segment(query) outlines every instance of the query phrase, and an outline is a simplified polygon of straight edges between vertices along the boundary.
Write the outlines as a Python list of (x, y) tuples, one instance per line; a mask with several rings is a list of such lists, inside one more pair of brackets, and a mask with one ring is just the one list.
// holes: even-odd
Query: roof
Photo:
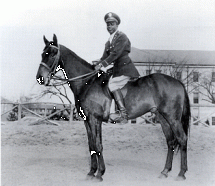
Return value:
[[(50, 109), (54, 109), (52, 108), (56, 107), (56, 109), (63, 109), (64, 107), (64, 105), (63, 104), (53, 103), (45, 103), (39, 102), (37, 103), (25, 103), (24, 106), (30, 109), (46, 109), (44, 108)], [(70, 106), (69, 104), (65, 104), (66, 107), (70, 107)]]
[(1, 103), (6, 104), (13, 104), (13, 102), (3, 97), (1, 97)]
[(180, 64), (180, 63), (192, 65), (210, 65), (215, 66), (215, 51), (208, 51), (188, 50), (154, 50), (138, 49), (133, 47), (131, 48), (131, 52), (129, 55), (131, 58), (133, 62), (155, 62), (162, 63), (175, 63)]

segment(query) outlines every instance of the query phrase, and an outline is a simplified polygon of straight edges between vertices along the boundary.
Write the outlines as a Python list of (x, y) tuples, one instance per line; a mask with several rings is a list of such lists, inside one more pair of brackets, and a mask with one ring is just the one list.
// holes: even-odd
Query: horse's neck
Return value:
[[(88, 73), (93, 71), (93, 69), (91, 65), (84, 60), (78, 56), (73, 52), (67, 48), (61, 45), (61, 55), (64, 67), (64, 69), (68, 78), (70, 79), (71, 78), (77, 77)], [(89, 78), (86, 78), (82, 79), (74, 81), (70, 81), (70, 87), (72, 90), (75, 96), (79, 95), (83, 89), (83, 88), (89, 80)]]

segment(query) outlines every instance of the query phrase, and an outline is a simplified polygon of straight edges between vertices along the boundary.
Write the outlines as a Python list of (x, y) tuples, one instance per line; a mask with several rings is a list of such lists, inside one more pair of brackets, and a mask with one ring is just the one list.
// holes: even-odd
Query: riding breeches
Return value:
[(127, 83), (130, 79), (130, 78), (131, 77), (127, 76), (122, 75), (122, 76), (112, 78), (114, 77), (112, 75), (110, 78), (109, 83), (108, 85), (111, 92), (115, 91), (115, 90), (123, 88)]

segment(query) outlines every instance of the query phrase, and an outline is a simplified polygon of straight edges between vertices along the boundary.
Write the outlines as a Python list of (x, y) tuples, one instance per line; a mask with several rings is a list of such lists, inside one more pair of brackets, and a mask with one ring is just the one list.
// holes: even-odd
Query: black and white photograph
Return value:
[(215, 186), (215, 0), (105, 0), (101, 1), (97, 0), (84, 1), (80, 0), (40, 0), (36, 1), (18, 0), (9, 0), (1, 3), (0, 34), (1, 64), (0, 68), (1, 78), (1, 181), (1, 186), (162, 186), (166, 185), (175, 186)]

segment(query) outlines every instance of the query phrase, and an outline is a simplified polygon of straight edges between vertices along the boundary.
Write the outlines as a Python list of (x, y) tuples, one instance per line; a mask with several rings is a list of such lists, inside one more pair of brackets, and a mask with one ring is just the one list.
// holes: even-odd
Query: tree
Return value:
[(202, 99), (213, 104), (215, 104), (215, 82), (213, 82), (212, 78), (208, 75), (204, 75), (202, 74), (200, 82), (198, 83), (199, 89), (199, 93), (200, 93), (205, 97)]
[[(17, 104), (13, 104), (13, 107), (16, 107), (12, 109), (11, 113), (10, 111), (7, 118), (8, 121), (14, 121), (18, 120), (18, 108)], [(25, 115), (22, 110), (21, 114), (21, 118), (25, 117)]]
[(188, 92), (189, 93), (193, 91), (193, 89), (188, 87), (193, 87), (193, 73), (197, 71), (196, 70), (195, 68), (191, 68), (187, 65), (187, 61), (186, 58), (176, 63), (174, 58), (167, 57), (166, 59), (162, 59), (163, 62), (156, 62), (157, 57), (153, 57), (155, 58), (150, 59), (149, 58), (147, 62), (145, 62), (146, 66), (146, 72), (142, 71), (145, 69), (139, 69), (139, 72), (144, 75), (148, 75), (155, 72), (159, 73), (163, 73), (171, 76), (181, 81), (185, 86)]
[[(187, 64), (187, 63), (186, 59), (182, 59), (184, 60), (177, 62), (179, 63), (172, 63), (174, 64), (171, 68), (170, 65), (168, 70), (167, 68), (167, 75), (169, 72), (169, 75), (181, 81), (185, 86), (188, 93), (188, 94), (192, 92), (192, 88), (190, 90), (189, 87), (194, 87), (193, 86), (193, 82), (194, 84), (193, 77), (193, 73), (197, 71), (196, 70), (195, 68), (190, 68)], [(173, 61), (174, 60), (170, 61), (173, 62)]]
[(65, 104), (65, 100), (69, 102), (69, 104), (72, 104), (72, 102), (68, 96), (67, 91), (67, 87), (66, 89), (65, 85), (62, 85), (58, 86), (53, 84), (52, 86), (47, 87), (41, 91), (39, 95), (37, 95), (37, 99), (41, 99), (43, 97), (48, 95), (51, 99), (52, 96), (55, 96), (60, 99), (60, 101), (64, 104)]
[[(70, 110), (67, 106), (66, 108), (66, 101), (67, 102), (71, 105), (72, 103), (72, 99), (71, 101), (72, 96), (68, 94), (68, 91), (71, 92), (69, 86), (69, 85), (67, 82), (63, 83), (59, 80), (53, 79), (51, 79), (52, 83), (51, 86), (43, 87), (39, 94), (35, 95), (36, 100), (38, 100), (47, 96), (50, 98), (54, 97), (53, 96), (58, 98), (62, 103), (63, 103), (64, 109), (65, 107), (67, 112), (70, 116)], [(75, 107), (73, 110), (73, 119), (76, 120), (81, 120)], [(65, 79), (62, 70), (58, 72), (58, 77)], [(63, 112), (62, 115), (64, 114)]]
[[(36, 94), (34, 97), (38, 100), (46, 96), (50, 96), (48, 97), (51, 98), (54, 96), (57, 97), (65, 106), (65, 102), (69, 102), (67, 103), (72, 104), (72, 102), (68, 94), (68, 89), (70, 89), (67, 82), (62, 83), (61, 81), (54, 78), (52, 78), (51, 81), (51, 86), (45, 86), (47, 87), (42, 86), (41, 88), (43, 89), (38, 93), (40, 94)], [(58, 76), (56, 77), (63, 79), (65, 79), (64, 74), (65, 72), (61, 71), (64, 69), (58, 68), (57, 67), (58, 74), (57, 72)]]

